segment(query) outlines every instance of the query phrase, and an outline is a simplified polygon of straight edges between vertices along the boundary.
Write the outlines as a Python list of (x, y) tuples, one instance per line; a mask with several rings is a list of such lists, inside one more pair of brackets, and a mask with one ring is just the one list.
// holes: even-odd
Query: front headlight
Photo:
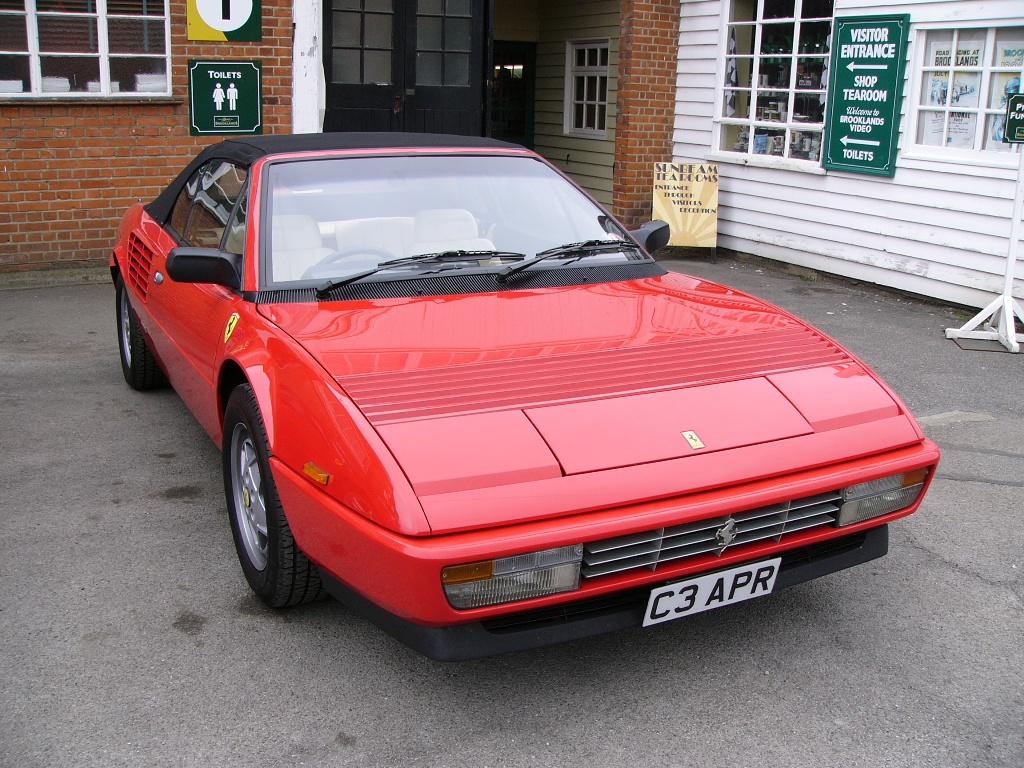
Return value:
[(886, 514), (912, 505), (918, 498), (923, 488), (928, 472), (928, 467), (917, 470), (850, 486), (843, 490), (843, 498), (836, 524), (841, 527)]
[(576, 544), (492, 560), (444, 567), (441, 577), (447, 599), (452, 606), (460, 609), (480, 607), (575, 590), (579, 587), (583, 544)]

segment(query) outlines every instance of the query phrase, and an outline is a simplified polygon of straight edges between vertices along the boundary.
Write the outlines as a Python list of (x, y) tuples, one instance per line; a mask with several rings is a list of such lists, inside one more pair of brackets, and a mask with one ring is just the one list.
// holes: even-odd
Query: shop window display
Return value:
[(923, 55), (915, 137), (915, 143), (922, 146), (975, 151), (1010, 151), (1012, 145), (1002, 142), (1006, 106), (1009, 95), (1020, 93), (1024, 66), (1024, 27), (1002, 28), (928, 31), (920, 48)]
[(829, 45), (833, 8), (833, 0), (733, 0), (728, 23), (728, 45), (718, 139), (718, 150), (743, 154), (768, 155), (818, 162), (820, 157), (827, 84)]

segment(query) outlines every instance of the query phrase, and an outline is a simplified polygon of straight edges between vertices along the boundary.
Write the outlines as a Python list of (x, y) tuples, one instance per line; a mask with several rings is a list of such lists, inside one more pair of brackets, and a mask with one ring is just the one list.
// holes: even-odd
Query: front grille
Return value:
[(771, 540), (778, 543), (784, 535), (813, 527), (835, 524), (841, 501), (841, 492), (834, 491), (718, 517), (588, 543), (584, 545), (582, 577), (591, 578), (638, 568), (656, 570), (659, 564), (708, 553), (720, 555), (729, 548), (758, 541)]

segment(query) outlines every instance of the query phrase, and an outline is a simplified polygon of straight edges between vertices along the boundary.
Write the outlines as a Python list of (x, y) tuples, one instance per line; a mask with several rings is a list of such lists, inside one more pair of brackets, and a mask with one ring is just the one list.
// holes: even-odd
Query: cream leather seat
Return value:
[(413, 225), (413, 243), (411, 249), (411, 255), (452, 250), (466, 250), (471, 251), (494, 250), (494, 245), (490, 240), (480, 237), (476, 220), (470, 212), (464, 209), (427, 209), (415, 214)]
[(274, 215), (272, 222), (272, 249), (273, 277), (274, 281), (301, 280), (304, 271), (335, 251), (324, 246), (317, 221), (310, 216), (301, 214)]

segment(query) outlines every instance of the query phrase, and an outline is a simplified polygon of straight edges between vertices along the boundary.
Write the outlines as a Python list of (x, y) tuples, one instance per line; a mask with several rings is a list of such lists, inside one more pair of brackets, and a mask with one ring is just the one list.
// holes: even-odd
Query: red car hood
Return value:
[(387, 444), (420, 498), (722, 451), (896, 416), (904, 410), (875, 378), (832, 341), (783, 311), (726, 287), (675, 273), (656, 278), (559, 289), (355, 302), (263, 305), (269, 318), (298, 341), (332, 374)]

